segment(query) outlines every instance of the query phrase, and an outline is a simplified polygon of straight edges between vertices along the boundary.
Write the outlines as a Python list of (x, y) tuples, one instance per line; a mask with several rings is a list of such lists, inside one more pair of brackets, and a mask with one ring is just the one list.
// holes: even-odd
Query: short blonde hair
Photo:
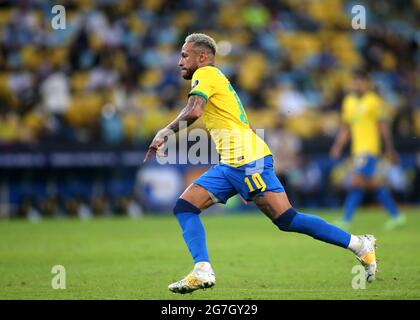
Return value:
[(215, 40), (209, 36), (203, 33), (193, 33), (189, 35), (188, 35), (185, 40), (186, 43), (194, 43), (195, 45), (209, 49), (212, 53), (214, 55), (216, 54), (217, 46)]

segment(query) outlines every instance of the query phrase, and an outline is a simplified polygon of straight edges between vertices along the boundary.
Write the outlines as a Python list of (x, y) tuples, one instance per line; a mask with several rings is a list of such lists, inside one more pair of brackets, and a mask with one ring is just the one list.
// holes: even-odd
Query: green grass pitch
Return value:
[[(405, 210), (409, 221), (405, 228), (385, 233), (382, 228), (388, 216), (380, 209), (363, 209), (357, 213), (352, 231), (353, 234), (373, 233), (378, 239), (377, 254), (380, 272), (375, 282), (359, 290), (352, 289), (352, 267), (358, 264), (351, 252), (315, 240), (305, 235), (281, 232), (262, 214), (234, 214), (228, 215), (204, 214), (203, 219), (206, 228), (209, 252), (218, 279), (215, 288), (184, 295), (173, 294), (166, 289), (168, 284), (185, 276), (192, 269), (192, 263), (176, 220), (173, 216), (147, 216), (143, 219), (133, 220), (126, 218), (96, 218), (87, 222), (74, 219), (48, 220), (35, 224), (24, 221), (0, 221), (0, 299), (241, 299), (420, 299), (420, 209)], [(64, 265), (66, 273), (66, 290), (53, 290), (51, 284), (53, 276), (51, 270), (53, 265)], [(339, 217), (332, 213), (321, 215), (330, 222)]]

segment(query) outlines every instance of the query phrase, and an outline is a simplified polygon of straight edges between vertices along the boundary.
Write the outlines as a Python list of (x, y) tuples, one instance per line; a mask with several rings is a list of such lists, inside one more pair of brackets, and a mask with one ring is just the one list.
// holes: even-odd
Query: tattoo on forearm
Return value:
[(188, 100), (188, 102), (186, 106), (177, 117), (174, 121), (171, 122), (167, 127), (167, 129), (171, 130), (174, 132), (178, 132), (180, 128), (180, 122), (182, 121), (186, 121), (188, 126), (195, 122), (198, 119), (197, 114), (197, 108), (203, 109), (206, 103), (205, 99), (203, 97), (196, 95), (192, 95)]

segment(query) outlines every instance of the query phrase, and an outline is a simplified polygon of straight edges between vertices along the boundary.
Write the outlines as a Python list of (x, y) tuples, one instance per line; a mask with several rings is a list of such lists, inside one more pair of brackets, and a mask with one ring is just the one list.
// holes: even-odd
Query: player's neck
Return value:
[(203, 64), (198, 67), (201, 68), (209, 66), (215, 67), (215, 66), (214, 62), (206, 62), (208, 63), (203, 63)]

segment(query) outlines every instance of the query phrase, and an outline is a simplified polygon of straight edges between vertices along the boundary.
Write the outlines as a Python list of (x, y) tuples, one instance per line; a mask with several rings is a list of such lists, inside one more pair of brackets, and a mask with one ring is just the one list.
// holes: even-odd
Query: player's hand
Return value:
[(166, 140), (164, 135), (159, 132), (158, 133), (154, 138), (152, 142), (149, 146), (148, 150), (143, 161), (143, 163), (147, 162), (150, 157), (154, 154), (155, 154), (164, 147), (164, 144)]

